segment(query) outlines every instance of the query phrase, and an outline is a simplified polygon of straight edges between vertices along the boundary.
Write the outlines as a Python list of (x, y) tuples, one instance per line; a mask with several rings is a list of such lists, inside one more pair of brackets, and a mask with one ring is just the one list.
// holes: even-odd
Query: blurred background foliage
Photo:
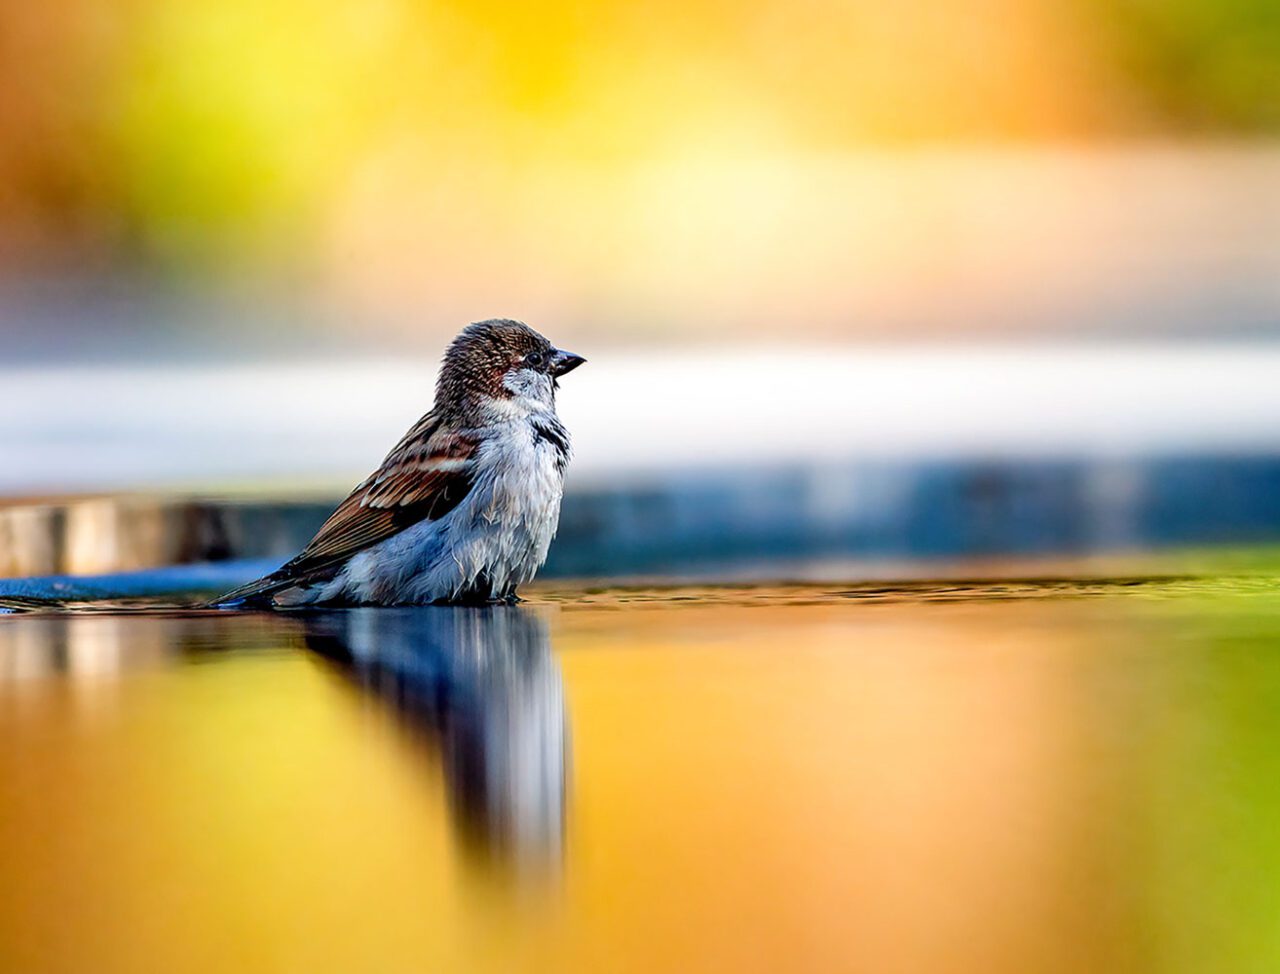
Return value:
[(300, 334), (317, 348), (435, 351), (460, 322), (497, 314), (527, 318), (572, 341), (687, 342), (691, 337), (839, 342), (866, 337), (1020, 335), (1275, 335), (1280, 317), (1280, 143), (1280, 8), (1268, 0), (783, 0), (529, 3), (522, 0), (59, 0), (38, 6), (0, 1), (0, 324), (11, 361), (295, 351)]
[(407, 171), (430, 181), (443, 204), (468, 182), (513, 204), (521, 186), (550, 171), (607, 172), (653, 160), (837, 152), (863, 147), (968, 142), (1272, 135), (1280, 124), (1280, 7), (1268, 0), (915, 0), (887, 5), (869, 0), (529, 3), (510, 0), (326, 2), (291, 0), (60, 0), (37, 7), (8, 0), (0, 10), (0, 201), (7, 264), (47, 258), (52, 251), (170, 263), (207, 262), (252, 248), (294, 247), (356, 232), (369, 187)]

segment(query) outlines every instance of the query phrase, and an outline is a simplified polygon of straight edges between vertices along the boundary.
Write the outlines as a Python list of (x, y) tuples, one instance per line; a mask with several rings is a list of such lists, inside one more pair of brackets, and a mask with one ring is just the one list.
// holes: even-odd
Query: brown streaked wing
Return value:
[(474, 437), (442, 430), (429, 414), (398, 444), (375, 473), (358, 485), (333, 513), (309, 543), (286, 568), (296, 576), (324, 569), (421, 521), (440, 519), (464, 499), (473, 484), (473, 457), (479, 443)]

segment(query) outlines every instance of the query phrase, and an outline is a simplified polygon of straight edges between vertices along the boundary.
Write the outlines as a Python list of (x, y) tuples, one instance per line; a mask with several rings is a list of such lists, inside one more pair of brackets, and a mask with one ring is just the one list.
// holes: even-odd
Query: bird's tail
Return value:
[(208, 608), (245, 608), (261, 606), (268, 606), (272, 604), (272, 595), (294, 584), (294, 578), (286, 567), (270, 574), (241, 586), (207, 603)]

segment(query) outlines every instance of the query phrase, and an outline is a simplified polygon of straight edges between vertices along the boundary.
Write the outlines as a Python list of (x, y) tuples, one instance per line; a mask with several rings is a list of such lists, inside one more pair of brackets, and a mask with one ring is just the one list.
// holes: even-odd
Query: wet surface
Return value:
[(152, 604), (12, 605), (0, 632), (0, 966), (15, 971), (257, 970), (663, 970), (1140, 971), (1271, 970), (1280, 959), (1273, 894), (1280, 863), (1280, 584), (1272, 573), (852, 585), (538, 590), (521, 607), (270, 613), (194, 611)]

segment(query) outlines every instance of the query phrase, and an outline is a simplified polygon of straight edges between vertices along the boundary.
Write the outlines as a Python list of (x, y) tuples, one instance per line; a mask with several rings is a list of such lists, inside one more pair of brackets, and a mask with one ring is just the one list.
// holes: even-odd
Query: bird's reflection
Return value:
[(563, 842), (568, 739), (562, 678), (551, 651), (547, 627), (536, 614), (520, 607), (355, 609), (302, 614), (307, 647), (336, 663), (364, 689), (390, 702), (410, 726), (440, 741), (447, 789), (458, 827), (475, 849), (507, 859), (558, 861)]

